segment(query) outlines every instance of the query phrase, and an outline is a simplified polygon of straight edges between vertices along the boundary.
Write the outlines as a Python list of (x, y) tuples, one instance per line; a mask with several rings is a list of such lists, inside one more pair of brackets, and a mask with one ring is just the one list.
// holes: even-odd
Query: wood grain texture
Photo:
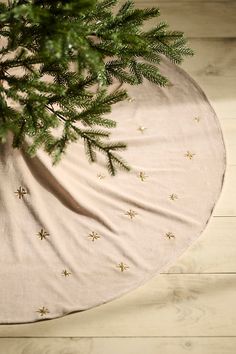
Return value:
[(229, 217), (236, 216), (236, 190), (235, 186), (236, 176), (236, 166), (232, 166), (228, 165), (226, 171), (225, 181), (224, 183), (222, 192), (217, 204), (214, 210), (213, 215), (216, 216), (224, 216)]
[(183, 69), (185, 70), (193, 77), (206, 93), (208, 98), (213, 106), (220, 119), (229, 118), (236, 118), (236, 89), (235, 85), (236, 79), (236, 38), (212, 39), (189, 39), (189, 46), (195, 51), (195, 56), (186, 58), (182, 64)]
[[(232, 1), (165, 1), (160, 2), (157, 0), (144, 0), (137, 3), (137, 7), (141, 8), (145, 8), (154, 6), (159, 8), (161, 13), (160, 20), (168, 23), (172, 29), (183, 31), (188, 37), (199, 38), (199, 37), (203, 38), (216, 37), (220, 38), (225, 37), (235, 37), (236, 35), (235, 17), (236, 9), (236, 3)], [(155, 25), (158, 21), (158, 19), (151, 19), (145, 26), (145, 28)], [(115, 6), (114, 10), (116, 10)]]
[(111, 302), (96, 307), (90, 310), (65, 316), (54, 320), (46, 320), (32, 324), (0, 326), (0, 337), (10, 336), (15, 337), (23, 336), (36, 337), (112, 337), (122, 336), (127, 337), (140, 336), (144, 337), (153, 336), (159, 337), (168, 336), (235, 336), (236, 310), (235, 304), (236, 288), (236, 274), (211, 274), (201, 274), (183, 275), (163, 274), (153, 278), (143, 286)]
[(177, 262), (168, 269), (167, 273), (180, 273), (184, 274), (189, 273), (230, 273), (236, 273), (236, 239), (235, 235), (236, 225), (236, 218), (221, 218), (213, 217), (210, 221), (206, 229), (195, 243), (181, 256)]
[(195, 56), (185, 60), (182, 66), (198, 83), (204, 90), (220, 119), (226, 143), (228, 164), (223, 192), (214, 211), (214, 216), (201, 236), (179, 259), (166, 273), (155, 277), (143, 286), (117, 300), (85, 312), (70, 315), (60, 319), (23, 325), (0, 326), (0, 354), (144, 354), (236, 354), (236, 309), (235, 305), (236, 291), (236, 146), (236, 91), (235, 87), (236, 77), (236, 2), (232, 0), (159, 0), (136, 0), (137, 5), (143, 7), (159, 6), (164, 19), (170, 23), (171, 28), (183, 30), (190, 39), (189, 45), (195, 50)]
[(199, 39), (195, 38), (190, 38), (188, 41), (190, 46), (194, 51), (194, 56), (185, 58), (182, 65), (185, 69), (193, 75), (200, 77), (205, 77), (203, 76), (221, 78), (236, 77), (236, 38), (203, 38)]
[(220, 120), (220, 124), (222, 129), (225, 143), (226, 147), (227, 158), (227, 162), (228, 166), (235, 166), (236, 164), (236, 120), (235, 118), (233, 119), (222, 119)]
[(139, 338), (136, 337), (132, 338), (56, 338), (46, 339), (42, 338), (38, 339), (28, 339), (24, 338), (16, 339), (0, 339), (0, 354), (122, 354), (142, 354), (146, 353), (151, 354), (155, 354), (159, 353), (164, 354), (184, 354), (188, 353), (195, 354), (235, 354), (236, 338), (185, 338)]

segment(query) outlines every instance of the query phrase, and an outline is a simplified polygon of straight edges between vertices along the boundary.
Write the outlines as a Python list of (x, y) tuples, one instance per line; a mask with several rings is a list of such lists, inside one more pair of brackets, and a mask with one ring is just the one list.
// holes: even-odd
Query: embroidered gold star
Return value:
[(49, 235), (49, 233), (43, 229), (42, 229), (37, 233), (38, 237), (42, 240), (47, 238), (46, 237), (50, 236)]
[(71, 275), (71, 272), (70, 272), (65, 269), (66, 270), (63, 270), (61, 274), (65, 277), (67, 277)]
[(21, 186), (17, 189), (18, 190), (13, 193), (17, 194), (18, 198), (21, 199), (22, 199), (25, 194), (29, 194), (28, 193), (24, 187)]
[(142, 134), (147, 128), (143, 126), (138, 126), (140, 127), (136, 130), (139, 130)]
[(48, 314), (49, 313), (51, 312), (47, 309), (47, 308), (43, 306), (44, 307), (39, 308), (36, 312), (37, 312), (41, 315), (39, 316), (44, 316)]
[(105, 175), (100, 173), (98, 174), (97, 175), (98, 179), (100, 179), (100, 180), (105, 178)]
[(194, 120), (199, 123), (201, 119), (200, 117), (194, 117)]
[(88, 237), (90, 237), (93, 242), (97, 239), (98, 239), (101, 237), (97, 234), (99, 233), (97, 233), (93, 231), (93, 232), (90, 233)]
[(190, 159), (190, 160), (194, 158), (193, 157), (197, 154), (193, 153), (189, 152), (191, 151), (187, 151), (187, 152), (184, 156)]
[(136, 101), (135, 100), (135, 99), (131, 97), (127, 100), (130, 102)]
[(147, 177), (148, 178), (149, 177), (145, 174), (146, 173), (141, 171), (138, 176), (140, 176), (138, 177), (142, 180), (140, 181), (145, 181)]
[(131, 210), (129, 210), (124, 214), (130, 217), (130, 219), (133, 219), (137, 214), (138, 216), (138, 213), (130, 209)]
[(176, 194), (172, 194), (168, 197), (170, 197), (170, 199), (174, 201), (174, 200), (178, 199), (178, 196)]
[(175, 235), (171, 232), (167, 232), (169, 233), (165, 233), (167, 234), (165, 235), (168, 239), (175, 238)]
[(116, 266), (116, 267), (120, 268), (121, 272), (123, 272), (129, 268), (130, 267), (122, 262), (121, 263)]

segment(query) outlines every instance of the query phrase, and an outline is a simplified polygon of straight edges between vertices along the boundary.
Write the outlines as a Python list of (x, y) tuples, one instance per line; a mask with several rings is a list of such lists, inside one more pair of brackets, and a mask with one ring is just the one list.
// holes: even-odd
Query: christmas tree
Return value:
[[(165, 86), (169, 80), (161, 74), (158, 68), (162, 55), (179, 65), (185, 56), (193, 54), (182, 32), (169, 30), (168, 24), (159, 21), (150, 29), (144, 31), (143, 26), (146, 20), (158, 18), (160, 13), (157, 7), (141, 9), (137, 8), (131, 0), (120, 4), (118, 0), (67, 0), (63, 1), (51, 0), (9, 0), (7, 4), (0, 2), (0, 26), (1, 44), (0, 53), (1, 57), (0, 70), (0, 104), (1, 108), (0, 123), (0, 141), (5, 142), (8, 130), (13, 133), (13, 148), (20, 148), (26, 136), (30, 137), (31, 143), (26, 152), (33, 157), (41, 146), (52, 158), (52, 164), (58, 164), (68, 145), (82, 139), (89, 161), (94, 162), (98, 152), (105, 154), (108, 169), (111, 175), (115, 175), (118, 167), (130, 171), (130, 166), (117, 152), (127, 148), (126, 142), (110, 140), (111, 129), (116, 127), (115, 121), (104, 116), (112, 110), (112, 105), (129, 98), (127, 91), (119, 88), (113, 92), (109, 92), (109, 87), (115, 80), (122, 84), (139, 85), (146, 79), (160, 86)], [(62, 130), (59, 136), (52, 132), (60, 128)], [(116, 12), (113, 8), (118, 5)]]

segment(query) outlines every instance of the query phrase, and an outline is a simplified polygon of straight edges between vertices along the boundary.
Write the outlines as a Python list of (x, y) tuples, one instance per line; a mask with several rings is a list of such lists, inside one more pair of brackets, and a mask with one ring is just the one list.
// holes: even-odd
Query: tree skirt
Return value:
[(112, 139), (126, 141), (128, 148), (119, 154), (133, 167), (130, 172), (119, 170), (115, 177), (108, 174), (104, 155), (98, 155), (98, 163), (90, 164), (85, 154), (82, 140), (71, 144), (59, 164), (53, 167), (51, 158), (41, 148), (33, 159), (22, 150), (11, 148), (12, 136), (10, 132), (6, 143), (0, 145), (0, 209), (1, 246), (0, 251), (0, 323), (23, 323), (59, 317), (73, 312), (85, 310), (112, 300), (138, 287), (160, 272), (168, 269), (187, 248), (199, 237), (206, 226), (221, 192), (225, 173), (226, 161), (225, 147), (220, 126), (215, 113), (201, 89), (184, 71), (165, 59), (161, 65), (161, 72), (169, 78), (172, 84), (165, 88), (160, 88), (146, 80), (139, 86), (124, 85), (133, 100), (117, 103), (107, 117), (112, 118), (118, 123), (112, 134)]

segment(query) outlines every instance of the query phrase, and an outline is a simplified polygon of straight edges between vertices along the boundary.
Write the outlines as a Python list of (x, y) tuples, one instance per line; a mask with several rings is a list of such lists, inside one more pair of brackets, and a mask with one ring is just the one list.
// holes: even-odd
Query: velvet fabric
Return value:
[[(52, 159), (41, 148), (35, 157), (31, 158), (21, 149), (12, 149), (12, 133), (8, 134), (7, 142), (0, 145), (0, 235), (1, 239), (0, 256), (0, 323), (23, 323), (59, 317), (72, 312), (85, 310), (117, 298), (143, 284), (161, 271), (166, 271), (189, 246), (199, 238), (208, 223), (221, 192), (226, 169), (226, 153), (220, 125), (216, 114), (202, 90), (184, 71), (163, 58), (160, 71), (170, 79), (171, 84), (163, 89), (145, 79), (142, 85), (132, 86), (124, 84), (133, 100), (116, 104), (107, 116), (117, 121), (117, 127), (113, 129), (111, 140), (121, 140), (127, 143), (127, 149), (119, 153), (131, 166), (131, 172), (120, 170), (115, 177), (108, 174), (104, 155), (98, 153), (98, 163), (89, 163), (81, 140), (70, 145), (59, 164), (52, 167)], [(25, 147), (30, 142), (25, 139)]]

